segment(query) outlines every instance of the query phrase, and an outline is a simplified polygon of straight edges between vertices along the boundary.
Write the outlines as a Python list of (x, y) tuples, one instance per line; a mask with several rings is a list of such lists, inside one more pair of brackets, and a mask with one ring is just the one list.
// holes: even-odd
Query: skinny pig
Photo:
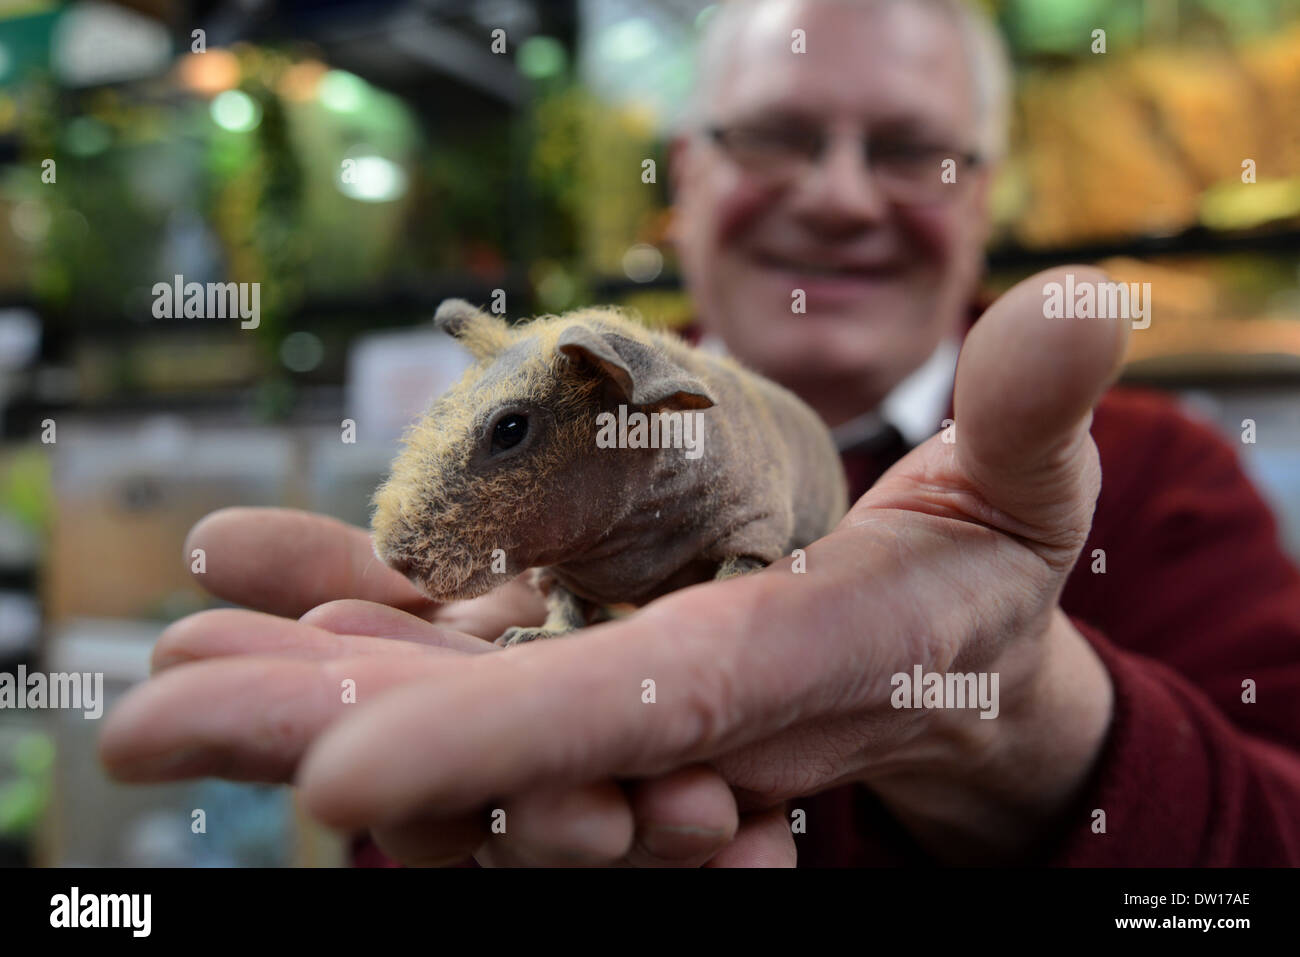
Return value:
[(434, 322), (465, 345), (478, 362), (410, 428), (388, 479), (374, 495), (373, 539), (378, 557), (410, 578), (428, 597), (441, 602), (476, 597), (530, 568), (547, 604), (548, 615), (542, 628), (510, 628), (497, 641), (505, 645), (562, 634), (590, 623), (608, 604), (644, 604), (674, 589), (759, 568), (827, 534), (846, 511), (846, 486), (840, 462), (828, 431), (816, 414), (790, 392), (725, 358), (709, 355), (666, 333), (654, 332), (610, 309), (596, 308), (538, 318), (515, 327), (460, 300), (444, 301)]

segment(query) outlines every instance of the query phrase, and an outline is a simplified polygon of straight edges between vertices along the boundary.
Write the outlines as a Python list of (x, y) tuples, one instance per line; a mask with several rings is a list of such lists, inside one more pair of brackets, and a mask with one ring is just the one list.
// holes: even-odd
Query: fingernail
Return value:
[(664, 860), (673, 860), (693, 857), (726, 843), (731, 835), (726, 828), (711, 828), (689, 825), (652, 824), (645, 827), (638, 836), (637, 844), (641, 851), (652, 857)]

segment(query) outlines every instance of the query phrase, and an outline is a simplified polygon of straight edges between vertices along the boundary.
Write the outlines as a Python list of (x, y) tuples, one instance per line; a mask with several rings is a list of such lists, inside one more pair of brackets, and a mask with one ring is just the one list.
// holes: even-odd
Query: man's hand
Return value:
[[(154, 678), (114, 710), (100, 744), (108, 770), (124, 781), (159, 781), (208, 775), (279, 783), (292, 781), (303, 752), (328, 725), (361, 705), (344, 704), (344, 681), (354, 681), (361, 704), (386, 690), (436, 673), (427, 668), (444, 658), (501, 651), (489, 640), (510, 624), (542, 620), (546, 609), (535, 590), (518, 578), (477, 600), (441, 605), (426, 600), (407, 580), (375, 559), (367, 533), (329, 518), (284, 509), (227, 509), (206, 517), (191, 533), (184, 549), (204, 548), (208, 570), (199, 580), (214, 595), (272, 613), (224, 609), (193, 615), (166, 629), (153, 654)], [(731, 793), (717, 773), (701, 765), (621, 787), (604, 784), (535, 791), (503, 802), (509, 829), (486, 844), (490, 817), (478, 814), (440, 821), (435, 828), (404, 820), (376, 830), (377, 841), (393, 857), (406, 864), (456, 863), (480, 848), (480, 863), (496, 865), (622, 862), (635, 865), (754, 864), (794, 863), (789, 830), (772, 825), (771, 815), (739, 816)]]
[[(1126, 322), (1045, 319), (1043, 288), (1059, 271), (1028, 279), (999, 300), (970, 332), (957, 371), (954, 442), (935, 436), (898, 463), (854, 508), (837, 530), (806, 550), (806, 574), (794, 574), (788, 560), (753, 576), (687, 589), (657, 601), (629, 619), (500, 655), (438, 663), (444, 674), (398, 689), (329, 731), (310, 749), (298, 779), (306, 806), (326, 822), (345, 827), (418, 813), (428, 820), (479, 809), (495, 795), (660, 773), (709, 761), (752, 808), (776, 808), (782, 801), (854, 779), (867, 782), (921, 842), (944, 860), (1021, 860), (1075, 796), (1104, 740), (1112, 707), (1109, 678), (1088, 644), (1058, 608), (1058, 597), (1088, 532), (1100, 482), (1099, 458), (1088, 431), (1092, 410), (1123, 358)], [(981, 720), (977, 710), (902, 710), (891, 706), (892, 675), (922, 672), (997, 672), (1001, 711), (995, 720)], [(379, 743), (420, 754), (421, 760), (394, 762)], [(1105, 281), (1094, 269), (1074, 268), (1077, 281)], [(647, 681), (654, 681), (655, 703), (643, 700)]]
[[(1090, 410), (1115, 373), (1124, 349), (1125, 325), (1114, 321), (1044, 319), (1042, 286), (1059, 275), (1041, 274), (1017, 286), (990, 309), (967, 338), (957, 374), (955, 442), (933, 437), (890, 470), (830, 535), (806, 549), (806, 574), (795, 574), (788, 560), (755, 575), (678, 591), (622, 621), (496, 654), (428, 654), (396, 688), (371, 674), (357, 679), (369, 702), (315, 737), (297, 776), (307, 808), (328, 823), (439, 844), (460, 820), (481, 820), (503, 801), (579, 788), (609, 795), (616, 780), (651, 779), (705, 763), (719, 771), (746, 810), (767, 811), (759, 820), (774, 828), (784, 800), (856, 779), (868, 783), (921, 842), (943, 859), (988, 862), (1020, 859), (1069, 804), (1101, 746), (1110, 716), (1110, 680), (1088, 644), (1060, 611), (1056, 601), (1088, 532), (1101, 474), (1089, 430)], [(983, 721), (976, 710), (902, 710), (891, 707), (891, 676), (923, 672), (996, 672), (1001, 693), (999, 717)], [(185, 700), (143, 689), (110, 724), (105, 754), (120, 770), (152, 725), (173, 719)], [(261, 720), (288, 705), (260, 692)], [(222, 741), (248, 751), (257, 737), (232, 732)], [(180, 734), (170, 747), (203, 746), (202, 736)], [(1096, 271), (1075, 267), (1077, 280), (1102, 280)]]

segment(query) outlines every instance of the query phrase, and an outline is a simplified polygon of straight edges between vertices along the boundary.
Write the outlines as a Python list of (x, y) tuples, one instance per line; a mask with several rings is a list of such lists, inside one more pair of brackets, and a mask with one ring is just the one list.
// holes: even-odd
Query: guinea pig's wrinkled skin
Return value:
[(512, 628), (498, 640), (507, 645), (566, 632), (587, 624), (602, 605), (642, 604), (680, 587), (756, 569), (830, 532), (847, 507), (843, 470), (828, 431), (815, 413), (792, 394), (731, 361), (696, 350), (672, 335), (652, 331), (606, 308), (538, 318), (515, 327), (460, 300), (447, 300), (434, 321), (468, 348), (478, 362), (407, 432), (403, 450), (374, 498), (373, 537), (377, 556), (409, 577), (428, 597), (441, 602), (477, 597), (530, 568), (547, 599), (548, 619), (542, 628)]

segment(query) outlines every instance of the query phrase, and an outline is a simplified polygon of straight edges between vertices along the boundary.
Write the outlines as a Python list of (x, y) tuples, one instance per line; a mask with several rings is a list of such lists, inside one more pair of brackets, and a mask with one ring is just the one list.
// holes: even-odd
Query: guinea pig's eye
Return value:
[(516, 413), (507, 415), (500, 419), (494, 427), (491, 440), (491, 452), (495, 454), (514, 447), (520, 443), (528, 433), (528, 419), (526, 415)]

